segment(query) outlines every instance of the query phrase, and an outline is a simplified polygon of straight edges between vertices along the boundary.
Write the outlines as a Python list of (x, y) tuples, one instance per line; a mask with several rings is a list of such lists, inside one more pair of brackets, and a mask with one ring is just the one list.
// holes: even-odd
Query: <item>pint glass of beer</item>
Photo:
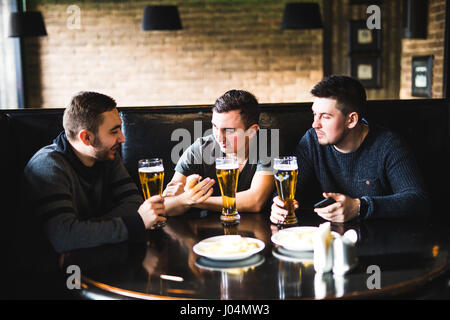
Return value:
[[(156, 158), (151, 159), (145, 159), (139, 160), (138, 165), (138, 172), (143, 194), (145, 199), (146, 200), (152, 196), (157, 195), (161, 195), (162, 197), (164, 178), (164, 170), (163, 163), (162, 159)], [(165, 225), (165, 223), (159, 223), (153, 227), (153, 229), (161, 227)]]
[(297, 158), (293, 156), (288, 156), (290, 157), (276, 158), (274, 160), (274, 164), (273, 168), (276, 187), (280, 198), (285, 202), (285, 208), (289, 211), (282, 225), (292, 225), (297, 223), (297, 219), (294, 210), (294, 199), (296, 190), (298, 171)]
[(236, 195), (238, 180), (239, 172), (239, 168), (238, 161), (237, 157), (233, 156), (234, 157), (221, 157), (216, 159), (216, 173), (222, 195), (223, 205), (221, 219), (222, 222), (227, 223), (238, 223), (240, 219), (240, 216), (237, 211), (236, 206)]

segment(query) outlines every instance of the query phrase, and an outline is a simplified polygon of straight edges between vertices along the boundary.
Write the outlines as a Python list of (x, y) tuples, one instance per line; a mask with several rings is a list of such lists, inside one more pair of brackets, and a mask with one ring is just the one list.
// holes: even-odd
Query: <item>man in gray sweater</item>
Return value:
[(73, 97), (70, 104), (65, 110), (63, 120), (64, 131), (51, 144), (40, 149), (30, 160), (24, 170), (24, 174), (27, 202), (44, 227), (44, 231), (53, 247), (59, 253), (76, 249), (126, 241), (145, 241), (145, 230), (160, 222), (165, 221), (165, 210), (163, 197), (153, 196), (144, 202), (137, 188), (123, 164), (117, 150), (125, 140), (121, 128), (121, 120), (114, 100), (106, 95), (93, 92), (81, 92)]

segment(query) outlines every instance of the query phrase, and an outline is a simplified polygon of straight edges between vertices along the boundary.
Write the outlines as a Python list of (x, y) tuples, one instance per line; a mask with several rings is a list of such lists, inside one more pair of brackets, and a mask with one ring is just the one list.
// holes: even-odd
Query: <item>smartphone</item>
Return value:
[(320, 201), (314, 205), (314, 208), (322, 208), (332, 204), (336, 202), (333, 198), (329, 197), (330, 198), (326, 198)]

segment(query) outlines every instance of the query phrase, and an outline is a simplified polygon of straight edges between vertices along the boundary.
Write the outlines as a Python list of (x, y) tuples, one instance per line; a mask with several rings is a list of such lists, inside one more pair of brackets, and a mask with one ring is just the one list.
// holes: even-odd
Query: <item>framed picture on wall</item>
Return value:
[(349, 49), (350, 53), (369, 52), (381, 52), (381, 29), (368, 29), (366, 24), (366, 20), (349, 20), (348, 23), (348, 29)]
[(433, 63), (434, 55), (429, 55), (427, 56), (418, 56), (412, 57), (412, 96), (421, 97), (432, 98), (432, 89)]
[(380, 57), (376, 56), (350, 56), (350, 73), (351, 77), (358, 79), (362, 83), (365, 88), (377, 88), (381, 87), (381, 61)]

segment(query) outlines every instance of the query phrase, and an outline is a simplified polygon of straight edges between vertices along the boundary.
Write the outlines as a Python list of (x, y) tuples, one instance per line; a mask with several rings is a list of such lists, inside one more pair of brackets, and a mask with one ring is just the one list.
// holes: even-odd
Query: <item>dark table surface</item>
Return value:
[[(240, 225), (226, 227), (221, 224), (218, 213), (208, 212), (189, 212), (182, 216), (168, 218), (168, 225), (161, 230), (149, 232), (147, 245), (124, 243), (74, 251), (66, 255), (63, 266), (76, 265), (80, 267), (82, 284), (81, 294), (89, 298), (105, 296), (145, 299), (301, 299), (394, 297), (417, 290), (447, 271), (450, 266), (449, 254), (450, 234), (448, 225), (418, 219), (359, 221), (343, 224), (332, 224), (332, 230), (342, 234), (349, 229), (355, 229), (358, 234), (357, 250), (358, 264), (352, 271), (344, 276), (335, 276), (331, 273), (320, 275), (315, 273), (312, 259), (299, 259), (283, 255), (278, 246), (271, 242), (271, 235), (278, 230), (268, 219), (268, 214), (241, 214)], [(262, 240), (265, 244), (264, 250), (245, 260), (234, 262), (217, 262), (196, 255), (191, 248), (202, 239), (225, 234), (237, 234)], [(299, 226), (317, 226), (325, 221), (311, 215), (299, 216)], [(376, 266), (380, 271), (380, 289), (373, 288), (373, 270), (368, 266)]]

